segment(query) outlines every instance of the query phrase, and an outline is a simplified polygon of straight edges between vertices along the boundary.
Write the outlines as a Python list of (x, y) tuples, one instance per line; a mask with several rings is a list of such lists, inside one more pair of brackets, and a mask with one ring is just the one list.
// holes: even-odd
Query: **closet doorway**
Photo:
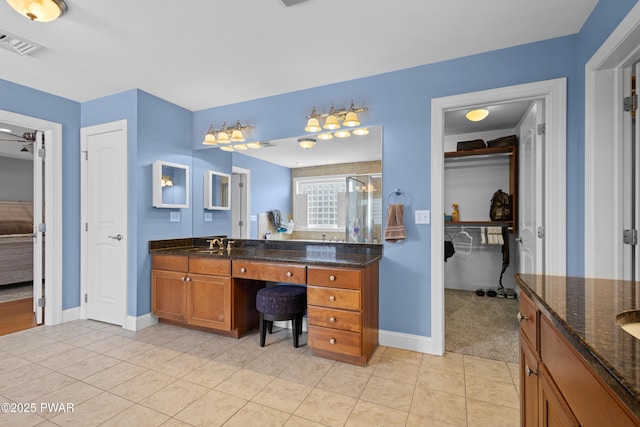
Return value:
[(251, 239), (250, 234), (250, 170), (234, 166), (233, 165), (232, 172), (231, 212), (232, 216), (232, 229), (231, 238)]
[[(566, 168), (565, 164), (566, 152), (566, 79), (552, 80), (436, 99), (432, 99), (432, 177), (432, 183), (441, 183), (441, 185), (432, 185), (432, 234), (431, 239), (432, 271), (431, 278), (432, 324), (432, 353), (443, 354), (445, 347), (445, 278), (444, 253), (445, 227), (444, 214), (452, 209), (445, 204), (445, 165), (443, 152), (452, 150), (446, 146), (451, 143), (445, 136), (447, 112), (464, 111), (488, 105), (508, 105), (526, 101), (529, 107), (539, 100), (541, 106), (546, 150), (541, 154), (540, 167), (542, 183), (535, 189), (544, 221), (544, 243), (540, 258), (547, 274), (564, 274), (566, 267), (565, 235), (566, 219), (564, 211), (560, 210), (553, 211), (548, 207), (564, 205), (566, 190)], [(505, 272), (505, 277), (512, 276), (518, 263), (519, 255), (514, 250), (515, 238), (511, 237), (510, 267), (512, 272)], [(519, 125), (502, 129), (512, 130), (512, 134), (519, 134)], [(486, 200), (486, 209), (488, 214), (490, 200)], [(517, 121), (524, 123), (521, 116)], [(473, 289), (481, 288), (473, 285)], [(478, 236), (476, 241), (482, 239)], [(442, 262), (436, 262), (439, 258)]]

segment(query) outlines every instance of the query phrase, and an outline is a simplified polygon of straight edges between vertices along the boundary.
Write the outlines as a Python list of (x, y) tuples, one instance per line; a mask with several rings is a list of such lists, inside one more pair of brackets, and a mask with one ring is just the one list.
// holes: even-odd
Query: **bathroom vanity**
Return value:
[(152, 311), (161, 321), (204, 330), (237, 338), (258, 327), (258, 313), (255, 306), (256, 291), (270, 283), (287, 283), (307, 285), (308, 344), (315, 355), (358, 365), (366, 365), (378, 344), (378, 266), (382, 253), (382, 245), (342, 244), (252, 240), (235, 240), (231, 249), (210, 249), (205, 239), (177, 239), (150, 242), (152, 257)]
[(639, 307), (640, 282), (550, 276), (516, 275), (521, 288), (520, 299), (520, 375), (521, 425), (526, 427), (539, 426), (640, 426), (640, 340), (623, 330), (616, 322), (617, 315)]

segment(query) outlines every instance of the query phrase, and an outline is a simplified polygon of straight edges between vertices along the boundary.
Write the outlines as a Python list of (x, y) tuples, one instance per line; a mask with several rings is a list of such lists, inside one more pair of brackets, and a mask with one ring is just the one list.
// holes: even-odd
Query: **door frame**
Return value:
[(0, 109), (0, 121), (22, 127), (40, 130), (52, 140), (46, 141), (45, 170), (44, 176), (45, 186), (45, 218), (47, 226), (45, 244), (45, 253), (46, 259), (44, 273), (45, 281), (45, 294), (46, 306), (44, 319), (45, 325), (52, 326), (63, 322), (62, 302), (62, 271), (63, 265), (62, 222), (62, 124), (11, 112)]
[[(80, 194), (81, 221), (80, 222), (81, 230), (80, 263), (80, 319), (87, 319), (87, 304), (83, 296), (88, 292), (88, 277), (87, 258), (88, 244), (86, 223), (88, 214), (87, 209), (87, 187), (88, 171), (86, 154), (88, 149), (87, 144), (87, 135), (88, 130), (94, 131), (98, 130), (106, 132), (122, 130), (128, 140), (128, 123), (126, 119), (115, 121), (81, 128), (80, 149), (80, 181), (81, 185)], [(128, 272), (128, 260), (125, 266), (126, 288), (124, 294), (124, 311), (122, 314), (122, 327), (128, 329), (128, 297), (129, 293)], [(123, 250), (128, 253), (130, 236), (129, 238), (128, 216), (127, 216), (125, 227), (126, 238)], [(124, 168), (128, 169), (128, 163)], [(128, 179), (128, 170), (127, 171), (127, 181)], [(128, 255), (124, 258), (128, 259)]]
[(624, 70), (640, 57), (640, 3), (637, 3), (585, 65), (585, 160), (584, 183), (585, 187), (584, 214), (584, 277), (624, 278), (622, 230), (625, 226), (622, 209), (623, 188), (622, 147), (619, 143), (624, 136), (624, 117), (623, 106)]
[(545, 250), (545, 266), (548, 274), (564, 275), (566, 271), (566, 211), (562, 209), (549, 209), (553, 206), (564, 206), (566, 202), (566, 77), (550, 80), (432, 99), (431, 110), (431, 236), (431, 353), (442, 355), (444, 351), (444, 265), (440, 260), (444, 259), (444, 124), (444, 115), (447, 110), (451, 110), (485, 105), (491, 103), (503, 103), (522, 100), (542, 99), (545, 105), (544, 116), (546, 127), (546, 148), (544, 158), (544, 209), (546, 233)]
[[(232, 174), (237, 174), (244, 175), (246, 178), (244, 196), (243, 202), (245, 207), (245, 216), (243, 220), (246, 225), (247, 236), (243, 238), (250, 239), (251, 237), (250, 207), (250, 199), (251, 201), (250, 193), (251, 173), (250, 169), (247, 169), (236, 166), (232, 166)], [(232, 198), (231, 203), (231, 207), (232, 211), (237, 205)], [(231, 233), (233, 237), (234, 226), (232, 225)], [(233, 219), (233, 212), (232, 217)]]

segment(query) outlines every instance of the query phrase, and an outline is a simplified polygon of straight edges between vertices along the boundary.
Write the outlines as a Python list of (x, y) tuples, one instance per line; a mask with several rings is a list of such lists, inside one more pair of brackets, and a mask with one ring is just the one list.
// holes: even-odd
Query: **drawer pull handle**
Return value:
[(329, 341), (329, 343), (333, 345), (334, 344), (336, 343), (336, 340), (333, 338), (332, 337)]
[(528, 315), (523, 315), (519, 312), (518, 311), (517, 317), (519, 321), (526, 320), (530, 319), (529, 318)]
[(329, 280), (331, 281), (335, 281), (336, 279), (337, 278), (333, 275), (330, 275)]
[(241, 273), (245, 273), (246, 272), (246, 268), (242, 267), (241, 266), (240, 271)]
[(330, 323), (335, 323), (336, 321), (335, 317), (330, 317), (329, 320)]
[(288, 277), (292, 277), (293, 275), (293, 273), (289, 271), (286, 273), (287, 278)]
[(329, 295), (329, 301), (333, 302), (334, 300), (335, 302), (335, 296), (331, 295), (330, 297)]
[(525, 371), (527, 375), (528, 376), (535, 375), (539, 374), (538, 373), (537, 369), (531, 369), (528, 365), (525, 367)]

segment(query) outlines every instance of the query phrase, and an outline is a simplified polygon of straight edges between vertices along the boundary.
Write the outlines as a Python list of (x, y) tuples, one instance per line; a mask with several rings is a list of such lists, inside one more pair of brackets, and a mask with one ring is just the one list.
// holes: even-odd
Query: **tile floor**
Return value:
[[(260, 349), (256, 333), (238, 340), (162, 324), (136, 332), (93, 321), (75, 321), (52, 327), (42, 327), (0, 337), (0, 425), (5, 426), (253, 426), (470, 426), (519, 426), (518, 365), (449, 353), (442, 357), (380, 346), (368, 367), (357, 367), (312, 356), (308, 347), (292, 348), (290, 330), (279, 330), (267, 338), (267, 345)], [(306, 332), (300, 341), (306, 343)]]

